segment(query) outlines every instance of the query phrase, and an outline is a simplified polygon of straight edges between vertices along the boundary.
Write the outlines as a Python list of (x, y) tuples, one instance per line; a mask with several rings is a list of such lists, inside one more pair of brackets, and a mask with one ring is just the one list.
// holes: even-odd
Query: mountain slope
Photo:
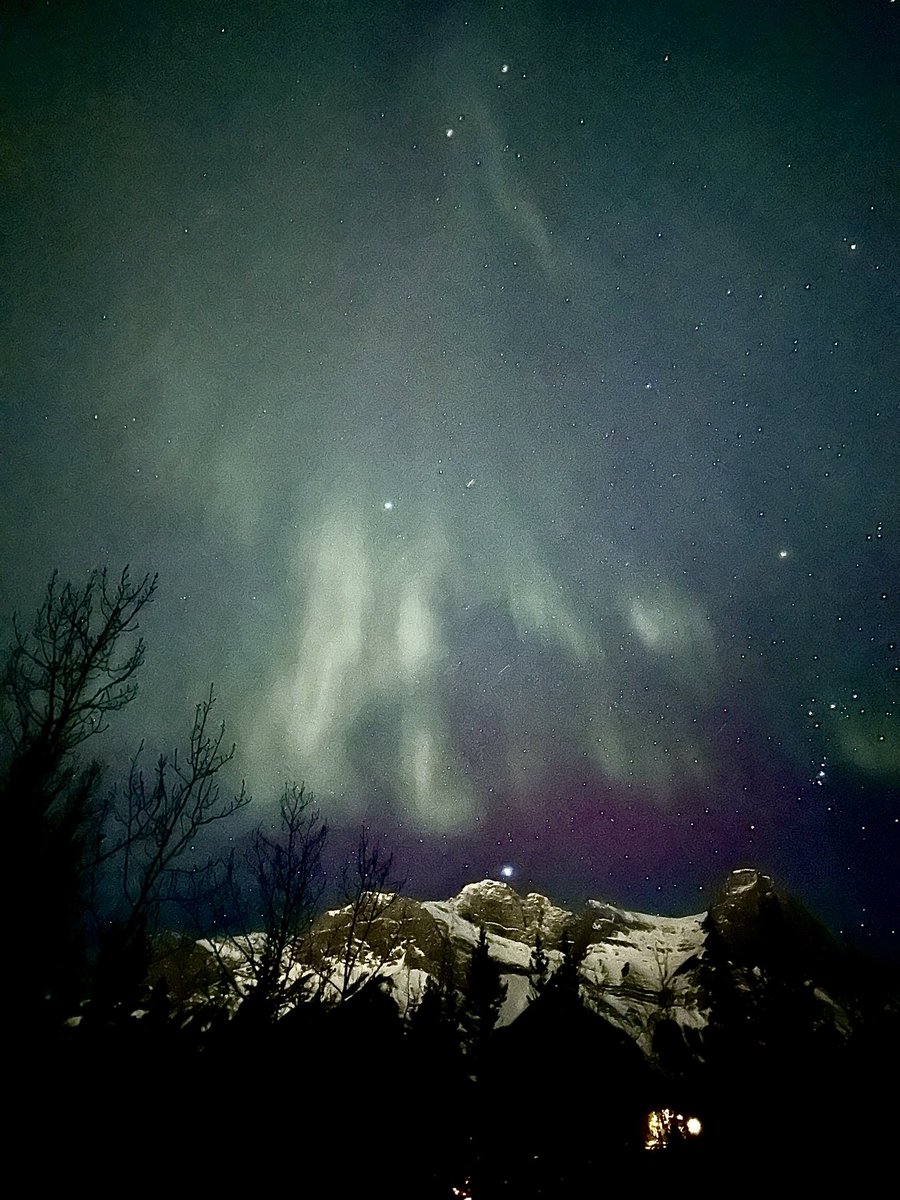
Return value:
[(314, 983), (334, 998), (376, 974), (386, 983), (402, 1014), (420, 1002), (429, 979), (448, 978), (461, 989), (480, 931), (484, 927), (491, 957), (499, 964), (507, 991), (497, 1025), (509, 1025), (523, 1012), (533, 994), (530, 972), (536, 940), (540, 937), (551, 973), (561, 965), (566, 938), (577, 948), (579, 980), (583, 1002), (650, 1052), (655, 1030), (663, 1019), (685, 1030), (703, 1031), (719, 1004), (726, 1019), (739, 1019), (743, 1008), (764, 1005), (768, 995), (801, 992), (808, 1019), (848, 1035), (866, 1005), (857, 971), (849, 969), (847, 957), (823, 927), (767, 875), (746, 869), (731, 873), (709, 911), (678, 917), (632, 912), (598, 900), (589, 901), (581, 912), (570, 912), (535, 892), (522, 896), (506, 883), (488, 879), (468, 885), (449, 900), (419, 901), (400, 896), (378, 896), (361, 935), (348, 908), (328, 911), (314, 923), (306, 956)]

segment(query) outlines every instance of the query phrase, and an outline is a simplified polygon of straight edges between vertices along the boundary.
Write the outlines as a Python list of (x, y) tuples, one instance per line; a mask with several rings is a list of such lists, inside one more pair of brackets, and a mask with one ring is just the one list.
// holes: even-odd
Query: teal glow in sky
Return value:
[(747, 863), (772, 871), (845, 932), (894, 947), (900, 772), (897, 744), (897, 201), (894, 170), (896, 8), (887, 3), (701, 7), (693, 3), (577, 4), (128, 3), (24, 7), (3, 22), (0, 219), (7, 234), (0, 264), (9, 299), (0, 316), (3, 469), (1, 602), (29, 612), (54, 566), (79, 579), (97, 564), (160, 571), (140, 700), (109, 735), (112, 759), (141, 737), (162, 748), (183, 732), (194, 703), (214, 680), (244, 770), (261, 804), (290, 776), (306, 781), (338, 828), (366, 817), (397, 843), (418, 890), (452, 890), (478, 874), (512, 867), (519, 887), (690, 910), (723, 872)]

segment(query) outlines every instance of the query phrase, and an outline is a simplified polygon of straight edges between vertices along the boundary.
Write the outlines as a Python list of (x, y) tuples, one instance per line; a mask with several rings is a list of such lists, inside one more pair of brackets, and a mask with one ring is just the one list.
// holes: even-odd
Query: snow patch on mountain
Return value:
[[(505, 881), (485, 880), (468, 885), (449, 900), (419, 901), (400, 896), (380, 895), (371, 900), (371, 920), (355, 925), (352, 908), (332, 910), (316, 920), (290, 970), (301, 991), (316, 991), (327, 1000), (347, 998), (366, 980), (379, 979), (404, 1015), (420, 1002), (429, 981), (449, 972), (461, 990), (482, 929), (507, 990), (497, 1024), (510, 1025), (533, 998), (532, 956), (539, 937), (551, 975), (562, 965), (567, 945), (579, 955), (578, 978), (583, 1002), (650, 1052), (661, 1020), (675, 1023), (685, 1030), (701, 1030), (708, 1022), (710, 972), (745, 990), (766, 985), (766, 973), (756, 964), (771, 952), (772, 931), (789, 941), (791, 963), (803, 954), (810, 963), (807, 985), (819, 1009), (819, 1018), (847, 1037), (853, 1025), (833, 968), (821, 976), (814, 966), (815, 956), (828, 953), (827, 932), (778, 889), (770, 877), (750, 868), (732, 872), (709, 912), (675, 917), (626, 910), (601, 900), (590, 900), (579, 914), (560, 908), (538, 893), (519, 895)], [(260, 933), (226, 944), (202, 943), (222, 960), (230, 960), (230, 974), (242, 997), (252, 986), (252, 974), (240, 960), (260, 955), (264, 944)]]

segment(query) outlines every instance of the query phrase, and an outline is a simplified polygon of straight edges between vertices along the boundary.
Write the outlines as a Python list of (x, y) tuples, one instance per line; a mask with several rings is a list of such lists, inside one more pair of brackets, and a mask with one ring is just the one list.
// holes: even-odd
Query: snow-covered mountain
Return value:
[(328, 911), (313, 926), (306, 960), (315, 964), (315, 981), (335, 994), (367, 976), (380, 976), (404, 1014), (422, 998), (429, 977), (450, 979), (460, 987), (483, 927), (491, 956), (499, 965), (507, 991), (497, 1025), (510, 1025), (525, 1008), (532, 995), (532, 954), (540, 938), (551, 973), (562, 961), (566, 939), (578, 949), (581, 995), (586, 1004), (649, 1051), (661, 1017), (678, 1024), (690, 1039), (690, 1030), (703, 1030), (719, 1005), (734, 1010), (732, 1000), (767, 995), (766, 989), (777, 984), (779, 997), (799, 989), (811, 1020), (848, 1033), (861, 1003), (839, 947), (824, 928), (766, 875), (748, 868), (732, 872), (710, 910), (689, 916), (671, 917), (627, 911), (598, 900), (589, 901), (582, 912), (571, 912), (536, 892), (521, 896), (505, 882), (488, 879), (468, 885), (450, 900), (418, 901), (402, 896), (378, 896), (362, 922), (347, 908)]
[(524, 1009), (532, 993), (529, 970), (537, 936), (541, 938), (552, 971), (562, 960), (561, 942), (564, 935), (588, 942), (579, 973), (585, 1000), (630, 1034), (643, 1042), (667, 987), (674, 994), (665, 1000), (680, 1023), (699, 1026), (705, 1022), (697, 991), (689, 973), (676, 974), (679, 968), (702, 953), (704, 914), (675, 918), (630, 912), (593, 900), (579, 915), (553, 905), (549, 899), (534, 892), (520, 897), (508, 884), (491, 879), (468, 885), (452, 900), (421, 903), (404, 901), (404, 907), (419, 908), (416, 932), (428, 925), (427, 937), (412, 936), (385, 970), (401, 1009), (418, 999), (428, 974), (438, 973), (446, 944), (453, 950), (457, 977), (461, 975), (484, 926), (491, 956), (500, 965), (507, 992), (498, 1024), (510, 1024)]

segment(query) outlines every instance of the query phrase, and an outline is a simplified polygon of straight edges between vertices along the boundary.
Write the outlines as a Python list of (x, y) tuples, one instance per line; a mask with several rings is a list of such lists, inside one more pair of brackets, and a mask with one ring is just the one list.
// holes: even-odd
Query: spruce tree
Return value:
[(463, 995), (460, 1017), (466, 1051), (472, 1059), (477, 1071), (483, 1059), (485, 1047), (494, 1028), (507, 993), (507, 986), (502, 980), (500, 966), (490, 955), (485, 929), (482, 925), (478, 944), (473, 952)]
[(582, 938), (572, 942), (568, 929), (563, 934), (560, 942), (561, 962), (549, 981), (550, 987), (555, 995), (568, 997), (576, 1000), (580, 1000), (580, 966), (588, 947)]
[(445, 940), (437, 974), (429, 976), (420, 999), (408, 1016), (408, 1030), (411, 1041), (427, 1053), (438, 1053), (452, 1056), (452, 1051), (458, 1048), (458, 1000), (455, 987), (451, 948)]
[(535, 938), (535, 944), (531, 954), (528, 973), (531, 990), (531, 1001), (538, 1000), (547, 986), (550, 974), (550, 966), (548, 957), (543, 945), (542, 935), (538, 932)]

